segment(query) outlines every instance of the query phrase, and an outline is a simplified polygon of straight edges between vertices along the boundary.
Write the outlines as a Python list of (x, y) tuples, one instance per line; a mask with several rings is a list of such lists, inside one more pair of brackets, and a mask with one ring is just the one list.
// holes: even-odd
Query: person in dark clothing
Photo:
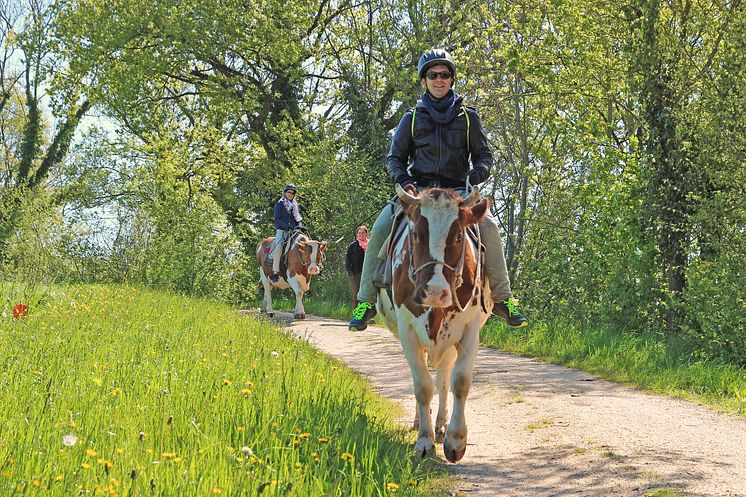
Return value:
[(360, 281), (365, 253), (368, 245), (369, 235), (369, 231), (366, 226), (362, 225), (356, 228), (356, 239), (348, 246), (345, 263), (350, 283), (352, 294), (353, 306), (356, 307), (358, 303), (357, 295), (359, 290)]
[(302, 226), (302, 217), (300, 214), (298, 204), (295, 198), (297, 191), (296, 185), (288, 184), (284, 187), (282, 197), (274, 204), (274, 222), (276, 230), (275, 239), (272, 246), (272, 257), (273, 265), (270, 280), (276, 283), (279, 279), (280, 260), (282, 256), (282, 252), (283, 240), (286, 232)]
[[(464, 198), (469, 186), (481, 183), (489, 177), (493, 156), (482, 128), (481, 120), (476, 110), (464, 105), (464, 98), (453, 91), (456, 68), (451, 56), (445, 50), (435, 49), (424, 52), (418, 61), (418, 75), (425, 92), (414, 108), (405, 112), (394, 134), (387, 159), (387, 169), (394, 182), (413, 195), (426, 187), (451, 188)], [(492, 312), (514, 327), (526, 326), (529, 322), (517, 309), (517, 301), (513, 298), (497, 222), (489, 214), (479, 225), (483, 243), (486, 247), (485, 266), (490, 282), (491, 295), (494, 301)], [(348, 327), (351, 331), (364, 330), (376, 313), (377, 290), (373, 285), (372, 276), (381, 247), (391, 230), (392, 221), (389, 209), (384, 209), (373, 224), (368, 250), (365, 255), (358, 296), (359, 301)]]

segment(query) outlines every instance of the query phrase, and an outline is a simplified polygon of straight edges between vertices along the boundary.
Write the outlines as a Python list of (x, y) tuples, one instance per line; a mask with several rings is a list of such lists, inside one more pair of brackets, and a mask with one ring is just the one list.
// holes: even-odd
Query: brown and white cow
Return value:
[(272, 273), (272, 267), (264, 259), (264, 253), (269, 249), (275, 238), (269, 237), (262, 240), (257, 246), (256, 253), (260, 268), (260, 279), (264, 289), (264, 296), (260, 311), (273, 315), (271, 293), (273, 288), (284, 289), (291, 288), (296, 296), (296, 303), (294, 314), (294, 319), (305, 319), (305, 312), (302, 301), (303, 293), (309, 290), (311, 277), (320, 273), (324, 256), (324, 252), (329, 242), (312, 240), (305, 235), (301, 234), (292, 240), (287, 257), (287, 267), (285, 274), (281, 274), (277, 282), (273, 283), (269, 278)]
[[(476, 188), (466, 200), (449, 190), (436, 188), (426, 189), (415, 197), (397, 186), (397, 194), (406, 207), (408, 229), (392, 247), (393, 263), (391, 298), (385, 290), (379, 290), (377, 309), (385, 326), (398, 336), (411, 371), (416, 401), (416, 414), (414, 426), (418, 431), (415, 448), (418, 459), (435, 453), (435, 442), (443, 442), (444, 456), (451, 462), (457, 462), (464, 456), (467, 440), (467, 430), (464, 412), (465, 404), (472, 382), (472, 373), (479, 342), (479, 330), (490, 315), (481, 302), (490, 301), (489, 288), (477, 244), (467, 235), (466, 228), (477, 223), (487, 214), (488, 203), (486, 199), (479, 200)], [(434, 428), (432, 423), (430, 405), (437, 384), (439, 405)], [(447, 428), (449, 381), (453, 396), (453, 412)], [(428, 369), (428, 361), (437, 370), (435, 385)]]

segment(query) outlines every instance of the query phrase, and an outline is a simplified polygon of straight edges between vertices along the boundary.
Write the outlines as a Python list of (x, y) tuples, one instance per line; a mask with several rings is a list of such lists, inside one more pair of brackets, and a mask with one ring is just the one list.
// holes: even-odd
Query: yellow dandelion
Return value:
[(174, 457), (173, 462), (175, 463), (179, 463), (183, 461), (183, 458), (178, 456), (176, 457)]
[(238, 425), (237, 430), (240, 433), (242, 433), (246, 432), (246, 427), (244, 426), (239, 426)]
[(103, 385), (103, 381), (101, 378), (95, 377), (92, 380), (92, 382), (98, 386), (102, 386)]
[(310, 453), (311, 458), (312, 457), (314, 457), (318, 456), (318, 453), (314, 451)]
[(252, 394), (252, 390), (248, 388), (245, 388), (240, 390), (240, 393), (246, 396), (250, 396)]
[(392, 492), (396, 491), (399, 487), (399, 486), (397, 483), (391, 482), (387, 484), (386, 488), (388, 492)]
[(301, 442), (298, 440), (292, 440), (292, 442), (291, 442), (293, 446), (297, 446), (300, 445)]
[(121, 454), (124, 452), (124, 449), (120, 448), (117, 448), (115, 449), (116, 453)]
[(115, 396), (119, 395), (122, 391), (123, 390), (119, 387), (116, 387), (111, 390), (112, 395)]
[(33, 486), (38, 487), (40, 487), (41, 483), (41, 480), (39, 479), (34, 479), (32, 482)]
[(320, 461), (321, 460), (317, 457), (314, 457), (313, 461), (316, 463), (319, 463)]
[(121, 484), (117, 479), (113, 478), (110, 481), (110, 483), (116, 488), (118, 488), (122, 485)]
[(14, 470), (11, 468), (9, 468), (9, 469), (1, 473), (0, 474), (2, 477), (10, 479), (13, 475), (14, 474)]
[(299, 437), (303, 439), (308, 439), (310, 437), (310, 433), (305, 432), (300, 434)]
[(86, 463), (82, 463), (81, 466), (84, 469), (88, 469), (90, 468), (90, 464)]
[(174, 452), (164, 452), (161, 454), (163, 458), (168, 459), (170, 459), (176, 457), (176, 453)]
[(213, 487), (212, 489), (212, 493), (215, 494), (220, 494), (222, 493), (222, 489), (219, 487)]
[(351, 463), (354, 463), (355, 458), (353, 454), (346, 452), (344, 452), (341, 456), (341, 458), (342, 460), (347, 461)]
[(95, 457), (97, 454), (98, 453), (94, 450), (92, 449), (87, 449), (86, 451), (86, 455), (90, 457)]
[(323, 443), (327, 443), (329, 442), (329, 438), (325, 437), (320, 437), (318, 440), (318, 442)]
[(245, 382), (245, 386), (250, 388), (255, 386), (255, 385), (252, 381), (248, 380)]
[(224, 386), (225, 385), (232, 385), (232, 382), (229, 380), (225, 378), (222, 381)]
[(64, 479), (64, 475), (61, 474), (56, 476), (54, 481), (57, 482), (63, 481)]

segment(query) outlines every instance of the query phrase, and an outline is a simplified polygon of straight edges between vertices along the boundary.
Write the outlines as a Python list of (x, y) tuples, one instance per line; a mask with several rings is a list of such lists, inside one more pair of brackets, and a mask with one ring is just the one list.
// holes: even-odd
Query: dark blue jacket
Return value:
[(285, 206), (282, 200), (278, 200), (274, 206), (274, 218), (275, 228), (279, 230), (289, 230), (298, 227), (301, 223), (297, 222), (290, 211)]
[[(405, 112), (394, 134), (387, 160), (387, 169), (394, 182), (403, 186), (413, 182), (421, 186), (463, 187), (468, 174), (471, 185), (477, 185), (488, 178), (494, 159), (477, 113), (473, 108), (461, 107), (449, 123), (438, 123), (430, 115), (427, 108), (420, 99), (416, 106), (414, 133), (412, 133), (412, 109)], [(469, 112), (469, 142), (467, 147), (467, 122), (464, 112)]]

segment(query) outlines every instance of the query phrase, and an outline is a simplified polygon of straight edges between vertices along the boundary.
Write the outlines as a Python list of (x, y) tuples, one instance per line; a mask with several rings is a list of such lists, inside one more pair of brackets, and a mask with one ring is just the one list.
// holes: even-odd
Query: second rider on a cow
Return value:
[(282, 255), (282, 249), (285, 239), (286, 233), (296, 228), (302, 227), (302, 217), (300, 214), (298, 204), (295, 198), (297, 190), (296, 186), (292, 184), (288, 184), (284, 187), (282, 197), (274, 204), (274, 221), (276, 233), (272, 248), (272, 273), (270, 276), (270, 280), (275, 283), (279, 280), (280, 262)]
[[(425, 92), (414, 108), (406, 111), (394, 134), (387, 160), (387, 169), (394, 182), (413, 195), (425, 187), (451, 188), (463, 196), (468, 178), (470, 185), (476, 185), (488, 179), (493, 159), (479, 116), (475, 110), (464, 106), (462, 97), (452, 90), (456, 74), (455, 65), (449, 53), (439, 48), (424, 52), (418, 61), (418, 75)], [(489, 214), (480, 224), (481, 237), (486, 249), (485, 263), (494, 305), (491, 313), (502, 318), (512, 327), (526, 326), (528, 321), (517, 309), (517, 302), (513, 298), (497, 222)], [(391, 211), (385, 208), (374, 223), (364, 261), (358, 297), (359, 303), (355, 309), (348, 328), (353, 331), (364, 330), (376, 313), (377, 290), (372, 280), (378, 254), (392, 227)]]

